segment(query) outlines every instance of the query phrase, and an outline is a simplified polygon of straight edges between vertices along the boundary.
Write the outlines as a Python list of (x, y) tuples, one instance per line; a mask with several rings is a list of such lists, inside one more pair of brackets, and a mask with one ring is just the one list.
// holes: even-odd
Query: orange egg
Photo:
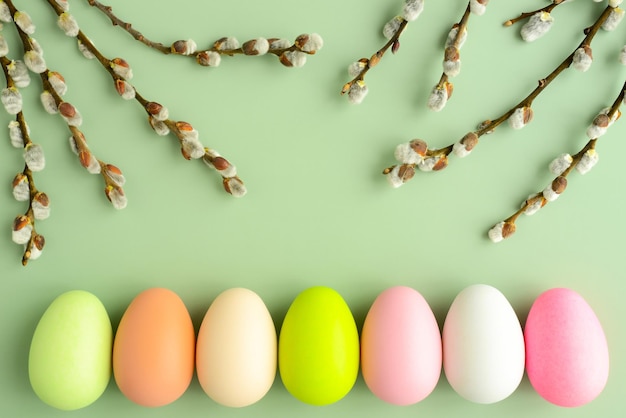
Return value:
[(171, 290), (160, 288), (152, 288), (142, 292), (132, 301), (123, 315), (116, 333), (113, 349), (113, 370), (116, 383), (123, 394), (132, 401), (143, 406), (154, 407), (166, 405), (178, 399), (188, 388), (194, 372), (195, 336), (193, 325), (189, 314), (182, 300)]

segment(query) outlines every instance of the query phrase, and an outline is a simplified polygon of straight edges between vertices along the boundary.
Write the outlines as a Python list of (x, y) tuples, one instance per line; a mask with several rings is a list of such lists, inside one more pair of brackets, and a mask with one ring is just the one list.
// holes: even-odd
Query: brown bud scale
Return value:
[(565, 191), (565, 190), (567, 186), (567, 179), (563, 176), (557, 176), (553, 181), (551, 187), (554, 192), (558, 194), (560, 194)]

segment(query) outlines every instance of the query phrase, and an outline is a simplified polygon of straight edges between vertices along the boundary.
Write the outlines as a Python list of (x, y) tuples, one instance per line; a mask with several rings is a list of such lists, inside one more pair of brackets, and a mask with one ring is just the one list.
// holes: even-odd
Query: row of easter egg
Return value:
[(235, 287), (220, 294), (208, 308), (196, 337), (190, 316), (182, 300), (172, 291), (161, 288), (146, 289), (131, 302), (121, 319), (114, 338), (106, 308), (93, 294), (83, 291), (68, 291), (53, 301), (41, 318), (33, 335), (29, 358), (29, 378), (34, 391), (45, 403), (63, 410), (79, 409), (92, 403), (104, 392), (112, 373), (121, 392), (134, 403), (151, 407), (166, 405), (178, 399), (189, 387), (195, 370), (202, 389), (217, 403), (233, 407), (247, 406), (263, 398), (273, 384), (278, 369), (285, 388), (296, 398), (308, 404), (325, 405), (338, 401), (353, 388), (360, 366), (365, 383), (374, 395), (391, 404), (408, 405), (421, 401), (433, 391), (443, 370), (453, 390), (469, 401), (487, 404), (503, 400), (517, 389), (525, 370), (532, 385), (543, 398), (556, 405), (570, 407), (586, 404), (598, 396), (606, 384), (609, 368), (608, 348), (604, 332), (593, 310), (582, 297), (571, 289), (557, 288), (544, 292), (533, 302), (523, 330), (511, 305), (500, 291), (488, 285), (471, 285), (460, 292), (451, 304), (441, 332), (428, 302), (414, 289), (402, 286), (388, 288), (375, 299), (366, 317), (360, 337), (351, 311), (339, 293), (327, 287), (311, 287), (298, 295), (286, 313), (278, 338), (272, 317), (260, 297), (250, 290)]

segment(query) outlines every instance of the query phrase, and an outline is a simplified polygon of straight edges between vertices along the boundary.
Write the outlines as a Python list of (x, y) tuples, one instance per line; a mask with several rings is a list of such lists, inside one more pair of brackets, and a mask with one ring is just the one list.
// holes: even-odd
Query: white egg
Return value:
[(451, 305), (444, 323), (442, 336), (443, 342), (443, 362), (445, 375), (452, 388), (462, 397), (475, 403), (488, 404), (500, 401), (508, 397), (518, 386), (523, 376), (525, 363), (525, 346), (521, 325), (511, 305), (500, 291), (491, 286), (479, 284), (467, 287), (458, 294)]

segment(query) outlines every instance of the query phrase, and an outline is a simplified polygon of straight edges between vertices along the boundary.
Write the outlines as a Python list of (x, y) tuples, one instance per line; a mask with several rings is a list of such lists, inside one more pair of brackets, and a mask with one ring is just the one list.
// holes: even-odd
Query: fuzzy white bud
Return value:
[(353, 83), (352, 83), (348, 91), (348, 99), (350, 103), (355, 104), (360, 104), (368, 94), (368, 88), (363, 80), (359, 80)]
[(492, 227), (488, 232), (488, 236), (491, 241), (495, 243), (501, 242), (504, 239), (503, 232), (504, 227), (505, 223), (503, 222), (499, 222), (499, 223)]
[(221, 51), (226, 50), (234, 50), (240, 48), (240, 44), (238, 40), (234, 37), (225, 37), (227, 38), (223, 38), (216, 44), (216, 49)]
[(398, 188), (404, 184), (404, 180), (399, 176), (399, 171), (401, 166), (397, 165), (388, 173), (387, 172), (386, 178), (389, 184), (394, 188)]
[(479, 16), (484, 14), (489, 0), (470, 0), (470, 10), (472, 14), (479, 15)]
[(205, 159), (203, 159), (204, 163), (208, 166), (214, 169), (224, 178), (229, 178), (236, 177), (237, 175), (237, 171), (236, 166), (232, 165), (233, 164), (228, 163), (224, 168), (218, 169), (214, 165), (210, 163)]
[(581, 159), (576, 166), (576, 170), (583, 175), (587, 173), (596, 165), (599, 160), (599, 154), (593, 148), (586, 151), (583, 155)]
[(602, 25), (602, 29), (608, 31), (612, 31), (616, 29), (623, 19), (625, 13), (624, 10), (618, 7), (616, 7), (611, 10), (611, 12), (605, 21)]
[[(458, 26), (454, 26), (449, 32), (447, 36), (445, 44), (445, 48), (447, 48), (454, 45), (458, 32)], [(468, 33), (467, 29), (465, 28), (462, 33), (457, 46), (458, 49), (462, 49), (461, 48), (467, 39)]]
[(394, 37), (399, 29), (402, 23), (405, 19), (404, 18), (400, 16), (396, 16), (384, 25), (383, 30), (383, 35), (386, 39), (390, 39)]
[(204, 147), (201, 143), (198, 138), (197, 131), (193, 130), (188, 133), (184, 134), (180, 141), (183, 154), (186, 158), (191, 159), (197, 159), (203, 157), (205, 152)]
[(386, 174), (387, 180), (392, 187), (397, 188), (401, 186), (413, 178), (415, 174), (415, 166), (410, 164), (403, 164), (392, 167)]
[(29, 73), (28, 68), (23, 61), (19, 60), (11, 61), (7, 67), (9, 75), (13, 80), (17, 88), (22, 88), (27, 87), (30, 83), (30, 77)]
[(89, 160), (87, 166), (85, 167), (87, 171), (91, 174), (100, 174), (102, 169), (100, 163), (97, 159), (93, 154), (89, 153)]
[(22, 131), (19, 122), (13, 120), (8, 124), (9, 131), (9, 135), (11, 142), (12, 146), (16, 148), (24, 148), (24, 140)]
[(314, 53), (322, 48), (324, 43), (322, 38), (318, 33), (313, 33), (308, 35), (302, 35), (299, 39), (306, 39), (300, 46), (300, 50), (304, 52), (310, 53)]
[(245, 42), (242, 46), (245, 55), (264, 55), (268, 52), (269, 48), (269, 43), (267, 39), (263, 38), (258, 38), (253, 40)]
[(53, 95), (48, 91), (46, 90), (41, 93), (40, 98), (42, 105), (47, 113), (51, 114), (55, 114), (58, 113), (58, 107), (55, 99)]
[(36, 51), (38, 53), (43, 56), (44, 53), (43, 49), (39, 43), (36, 39), (31, 37), (29, 40), (32, 50)]
[(242, 197), (248, 192), (243, 182), (237, 177), (232, 177), (224, 180), (224, 187), (226, 191), (235, 197)]
[(572, 165), (573, 159), (571, 155), (566, 153), (560, 155), (552, 161), (549, 165), (549, 171), (556, 175), (560, 175)]
[(107, 197), (115, 209), (120, 210), (126, 208), (128, 202), (127, 198), (124, 193), (123, 189), (120, 187), (116, 187), (110, 186), (105, 189), (105, 193)]
[(22, 110), (23, 102), (22, 96), (18, 89), (14, 87), (9, 87), (3, 89), (0, 95), (1, 100), (7, 113), (11, 115), (16, 115)]
[(544, 189), (542, 193), (543, 197), (549, 202), (555, 201), (563, 192), (566, 188), (567, 182), (566, 178), (562, 176), (558, 176), (553, 182)]
[(42, 73), (47, 70), (47, 66), (42, 54), (41, 54), (34, 50), (28, 50), (24, 55), (24, 62), (27, 67), (33, 72), (38, 74)]
[(366, 62), (360, 61), (356, 61), (349, 65), (348, 69), (348, 73), (350, 77), (357, 77), (364, 70), (366, 66)]
[(552, 26), (554, 20), (551, 14), (544, 11), (534, 13), (521, 28), (521, 35), (524, 41), (529, 42), (535, 41), (546, 34)]
[(619, 57), (619, 61), (622, 65), (626, 65), (626, 45), (624, 45), (620, 51)]
[(522, 203), (522, 207), (528, 204), (528, 205), (524, 211), (524, 215), (531, 216), (538, 212), (544, 205), (544, 200), (543, 196), (534, 194), (530, 195), (526, 201)]
[[(72, 126), (77, 127), (81, 126), (83, 121), (82, 116), (78, 109), (72, 106), (67, 103), (61, 103), (59, 110), (61, 115), (68, 125)], [(65, 110), (69, 109), (69, 111)]]
[(406, 164), (416, 164), (423, 160), (423, 155), (421, 155), (415, 151), (409, 142), (400, 144), (396, 147), (394, 154), (395, 159), (401, 163)]
[(462, 158), (467, 156), (471, 153), (471, 149), (467, 149), (466, 145), (459, 141), (460, 142), (456, 142), (453, 146), (453, 153), (458, 156)]
[(300, 51), (294, 50), (296, 51), (285, 51), (280, 57), (281, 63), (286, 66), (291, 67), (298, 68), (304, 66), (307, 60), (307, 54)]
[(170, 133), (170, 129), (169, 128), (164, 122), (159, 120), (154, 117), (150, 116), (149, 121), (150, 125), (155, 132), (160, 136), (166, 136)]
[(55, 0), (55, 3), (65, 12), (69, 11), (69, 4), (67, 0)]
[(237, 173), (237, 168), (227, 160), (221, 156), (218, 152), (214, 150), (209, 148), (205, 148), (205, 153), (202, 158), (202, 160), (205, 164), (212, 169), (217, 171), (223, 178), (227, 178), (236, 177)]
[(51, 208), (50, 208), (47, 196), (43, 199), (35, 198), (32, 202), (32, 206), (34, 218), (38, 220), (45, 220), (50, 216)]
[(575, 69), (582, 72), (586, 72), (591, 66), (593, 59), (592, 55), (592, 51), (590, 47), (586, 46), (587, 47), (581, 47), (576, 50), (574, 54), (572, 64)]
[(45, 167), (45, 158), (44, 154), (43, 149), (40, 145), (31, 143), (25, 147), (23, 156), (26, 164), (31, 171), (36, 172), (43, 170)]
[(270, 50), (286, 49), (291, 47), (292, 46), (292, 42), (290, 40), (282, 38), (275, 38), (277, 39), (272, 39), (270, 42)]
[(115, 86), (118, 93), (123, 99), (127, 100), (131, 100), (135, 98), (136, 94), (135, 88), (128, 82), (124, 80), (119, 79), (115, 81)]
[(455, 77), (459, 75), (460, 74), (461, 66), (461, 60), (457, 58), (458, 59), (452, 60), (444, 60), (443, 65), (443, 72), (449, 77)]
[(13, 17), (14, 20), (18, 27), (26, 34), (31, 35), (35, 32), (35, 26), (32, 21), (31, 17), (26, 12), (22, 11), (17, 11)]
[(22, 222), (18, 224), (17, 219), (15, 220), (12, 232), (12, 241), (17, 244), (27, 244), (30, 240), (32, 234), (33, 228), (32, 222), (30, 220)]
[(16, 200), (21, 202), (24, 201), (28, 201), (30, 198), (30, 187), (27, 176), (21, 173), (19, 173), (15, 178), (13, 182), (12, 194)]
[(615, 8), (622, 4), (623, 0), (609, 0), (608, 5), (614, 8)]
[(445, 106), (448, 100), (448, 92), (446, 88), (441, 86), (435, 86), (432, 91), (428, 99), (427, 105), (429, 109), (437, 112), (442, 110)]
[(204, 51), (196, 55), (196, 60), (199, 64), (203, 66), (214, 67), (218, 67), (221, 62), (221, 55), (214, 51)]
[(424, 0), (405, 0), (405, 3), (403, 7), (402, 16), (405, 20), (409, 21), (413, 21), (417, 19), (422, 12), (424, 7)]
[(524, 106), (525, 107), (520, 107), (516, 109), (513, 113), (508, 119), (509, 125), (514, 129), (520, 129), (524, 127), (531, 121), (533, 116), (533, 112), (530, 107)]
[(9, 52), (9, 46), (4, 36), (0, 33), (0, 57), (5, 57)]
[(77, 42), (79, 51), (80, 51), (83, 56), (87, 59), (93, 59), (96, 57), (95, 56), (88, 47), (79, 40)]
[(57, 94), (61, 96), (65, 95), (67, 91), (67, 85), (64, 79), (60, 73), (52, 71), (48, 73), (48, 80)]
[(115, 74), (121, 78), (128, 80), (132, 79), (133, 75), (132, 69), (128, 63), (124, 59), (120, 58), (115, 58), (110, 61), (110, 66)]
[(607, 107), (603, 109), (597, 114), (592, 123), (587, 129), (586, 133), (589, 139), (596, 139), (602, 136), (606, 133), (608, 129), (617, 119), (620, 115), (619, 110), (615, 112), (609, 121), (608, 114), (611, 109)]
[(0, 21), (7, 23), (13, 22), (13, 18), (10, 10), (8, 6), (4, 0), (0, 0)]
[(125, 177), (122, 172), (119, 168), (110, 164), (105, 164), (104, 169), (104, 174), (119, 187), (123, 187), (126, 181)]
[(73, 16), (68, 12), (63, 12), (58, 18), (57, 23), (60, 29), (63, 30), (66, 35), (72, 37), (76, 37), (79, 32), (79, 26), (77, 22)]
[(168, 119), (169, 117), (169, 112), (168, 108), (159, 104), (156, 104), (155, 107), (150, 109), (150, 115), (154, 118), (159, 121), (164, 121)]
[(186, 40), (180, 40), (173, 43), (170, 50), (174, 53), (184, 55), (190, 55), (194, 54), (197, 50), (197, 46), (196, 42), (192, 39)]
[(438, 157), (434, 157), (430, 157), (424, 158), (420, 161), (418, 161), (417, 166), (420, 171), (428, 172), (432, 171), (439, 160), (439, 158)]

